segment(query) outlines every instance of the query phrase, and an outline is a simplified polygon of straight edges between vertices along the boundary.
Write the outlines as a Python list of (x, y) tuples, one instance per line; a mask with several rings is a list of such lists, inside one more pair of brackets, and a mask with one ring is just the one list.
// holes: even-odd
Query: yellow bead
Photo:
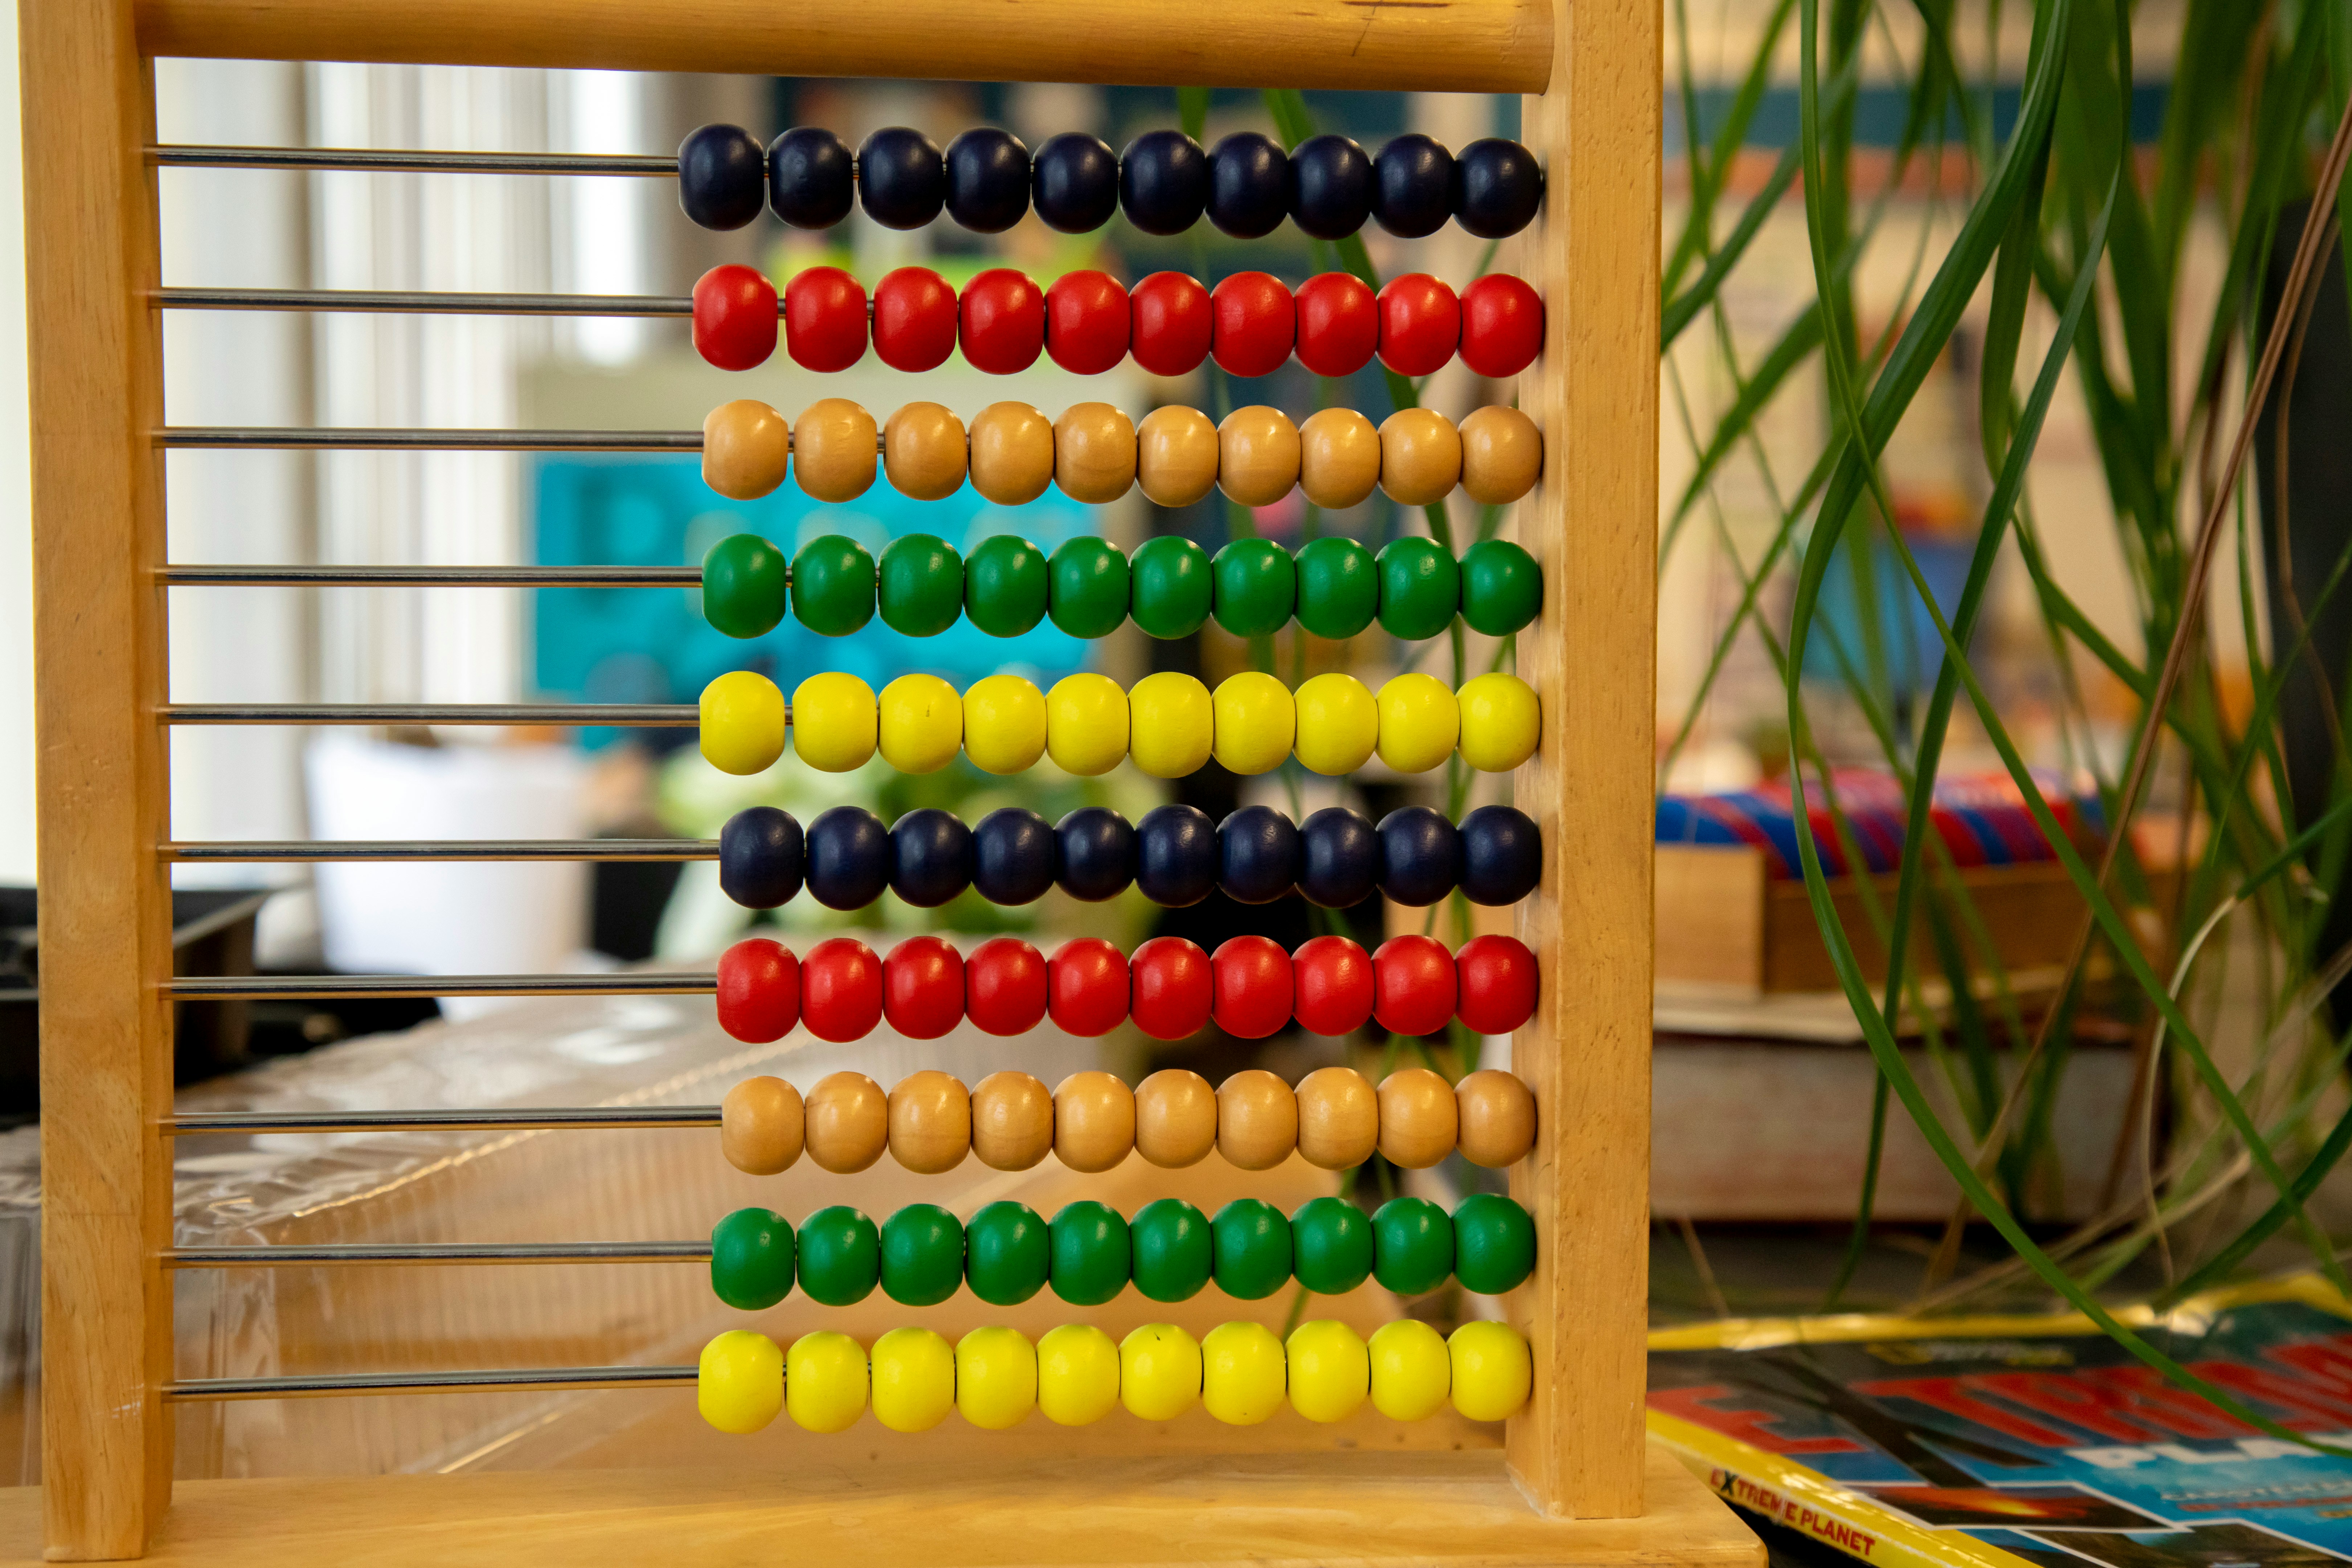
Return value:
[(1181, 1415), (1200, 1399), (1202, 1384), (1202, 1353), (1201, 1345), (1184, 1330), (1170, 1324), (1148, 1324), (1132, 1331), (1120, 1343), (1120, 1401), (1132, 1415), (1148, 1421), (1167, 1421)]
[(1383, 761), (1401, 773), (1420, 773), (1439, 766), (1454, 749), (1459, 734), (1459, 712), (1455, 696), (1438, 678), (1423, 673), (1407, 673), (1390, 679), (1378, 694), (1379, 725), (1378, 752)]
[(1017, 676), (996, 675), (984, 678), (965, 691), (963, 699), (964, 750), (973, 764), (987, 773), (1003, 775), (1022, 772), (1034, 765), (1044, 752), (1047, 735), (1047, 712), (1045, 696), (1032, 681)]
[(1227, 1322), (1210, 1331), (1202, 1342), (1203, 1405), (1216, 1420), (1229, 1425), (1244, 1426), (1264, 1423), (1284, 1402), (1286, 1390), (1286, 1358), (1281, 1341), (1262, 1323)]
[(793, 747), (806, 765), (826, 773), (845, 773), (860, 767), (873, 756), (877, 742), (877, 705), (874, 692), (862, 679), (845, 673), (825, 672), (807, 677), (795, 689), (793, 700)]
[(733, 1330), (716, 1336), (701, 1351), (698, 1372), (698, 1408), (704, 1420), (719, 1430), (737, 1435), (753, 1433), (770, 1425), (783, 1405), (784, 1366), (782, 1352), (770, 1337), (753, 1331)]
[(1121, 1361), (1119, 1348), (1104, 1331), (1090, 1324), (1064, 1324), (1050, 1331), (1037, 1342), (1037, 1408), (1052, 1421), (1064, 1426), (1085, 1426), (1103, 1418), (1120, 1403)]
[(823, 1330), (794, 1340), (785, 1356), (785, 1407), (795, 1424), (807, 1430), (823, 1433), (839, 1432), (855, 1424), (866, 1407), (868, 1389), (868, 1364), (865, 1350), (846, 1334)]
[(953, 761), (962, 743), (963, 700), (946, 680), (929, 674), (908, 674), (892, 680), (881, 692), (879, 703), (878, 746), (887, 763), (901, 773), (919, 774), (937, 772)]
[(903, 1327), (885, 1332), (874, 1344), (871, 1353), (872, 1403), (876, 1417), (886, 1426), (899, 1432), (920, 1432), (936, 1426), (956, 1406), (957, 1356), (954, 1348), (942, 1335), (929, 1328)]
[(1046, 749), (1056, 766), (1072, 774), (1093, 777), (1108, 772), (1128, 755), (1129, 715), (1128, 697), (1110, 678), (1097, 673), (1078, 673), (1062, 679), (1046, 696)]
[(1187, 776), (1205, 765), (1212, 752), (1214, 732), (1214, 708), (1209, 690), (1196, 677), (1165, 670), (1142, 679), (1129, 691), (1131, 755), (1137, 768), (1150, 776), (1167, 779)]
[(1333, 672), (1313, 677), (1299, 687), (1295, 697), (1297, 721), (1296, 754), (1303, 766), (1315, 773), (1327, 775), (1349, 774), (1364, 766), (1377, 748), (1381, 729), (1380, 709), (1371, 693), (1353, 675)]
[(701, 752), (714, 767), (734, 775), (761, 773), (781, 757), (785, 739), (786, 715), (782, 695), (772, 680), (754, 672), (739, 670), (719, 676), (705, 687), (700, 696), (699, 728)]
[(1333, 1320), (1305, 1322), (1291, 1333), (1286, 1344), (1289, 1399), (1295, 1410), (1310, 1420), (1328, 1424), (1344, 1419), (1362, 1404), (1369, 1389), (1370, 1373), (1368, 1351), (1364, 1341), (1344, 1323)]
[(1475, 1320), (1457, 1327), (1448, 1342), (1451, 1369), (1451, 1397), (1456, 1411), (1468, 1419), (1497, 1422), (1517, 1412), (1525, 1404), (1531, 1388), (1531, 1361), (1526, 1340), (1504, 1323)]
[(1278, 767), (1288, 756), (1296, 735), (1297, 717), (1293, 696), (1277, 678), (1261, 671), (1245, 671), (1228, 678), (1217, 688), (1213, 700), (1213, 754), (1222, 766), (1238, 775), (1255, 775)]
[(1510, 771), (1528, 760), (1538, 750), (1540, 730), (1540, 705), (1534, 689), (1513, 673), (1493, 672), (1472, 679), (1458, 692), (1461, 752), (1465, 763), (1477, 771), (1495, 773)]
[(988, 1327), (970, 1331), (958, 1342), (955, 1353), (955, 1396), (957, 1406), (968, 1423), (985, 1429), (1003, 1430), (1020, 1424), (1037, 1404), (1038, 1367), (1036, 1352), (1025, 1336), (1008, 1327)]
[(1433, 1415), (1445, 1404), (1451, 1383), (1451, 1363), (1446, 1343), (1433, 1327), (1415, 1319), (1391, 1321), (1375, 1331), (1369, 1342), (1371, 1402), (1381, 1414), (1395, 1420), (1418, 1421)]

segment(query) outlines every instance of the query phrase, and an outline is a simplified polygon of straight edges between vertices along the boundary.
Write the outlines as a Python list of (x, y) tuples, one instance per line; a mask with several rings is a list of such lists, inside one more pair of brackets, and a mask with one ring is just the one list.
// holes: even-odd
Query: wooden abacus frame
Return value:
[[(63, 1561), (136, 1557), (158, 1542), (190, 1559), (504, 1560), (557, 1542), (635, 1561), (692, 1542), (748, 1555), (789, 1516), (801, 1555), (843, 1551), (822, 1508), (694, 1478), (546, 1477), (190, 1483), (173, 1504), (172, 1067), (163, 375), (152, 58), (172, 56), (1137, 83), (1465, 90), (1527, 93), (1526, 138), (1549, 167), (1549, 201), (1522, 250), (1549, 304), (1547, 348), (1520, 391), (1547, 436), (1548, 471), (1521, 531), (1545, 569), (1546, 604), (1520, 654), (1544, 700), (1543, 746), (1517, 780), (1519, 804), (1545, 825), (1546, 875), (1518, 921), (1544, 964), (1544, 1005), (1514, 1049), (1540, 1109), (1538, 1146), (1511, 1179), (1538, 1226), (1538, 1273), (1510, 1304), (1534, 1351), (1535, 1392), (1507, 1434), (1507, 1469), (1532, 1509), (1513, 1498), (1493, 1455), (1348, 1455), (1077, 1467), (1050, 1516), (1008, 1513), (1001, 1548), (941, 1540), (937, 1510), (868, 1523), (860, 1555), (921, 1562), (955, 1550), (993, 1561), (1423, 1556), (1434, 1560), (1761, 1563), (1761, 1550), (1685, 1475), (1643, 1458), (1662, 68), (1658, 0), (1294, 0), (1278, 6), (1173, 0), (703, 0), (690, 7), (600, 0), (29, 0), (21, 8), (34, 464), (43, 1047), (43, 1465), (47, 1555)], [(970, 1519), (1041, 1483), (1034, 1468), (953, 1478)]]

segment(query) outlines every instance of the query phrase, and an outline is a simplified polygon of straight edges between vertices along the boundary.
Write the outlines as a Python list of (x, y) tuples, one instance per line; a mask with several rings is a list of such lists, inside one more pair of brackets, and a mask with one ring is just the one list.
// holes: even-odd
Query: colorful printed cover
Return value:
[[(2352, 1461), (2259, 1433), (2168, 1384), (2077, 1316), (1927, 1321), (1857, 1317), (1718, 1323), (1652, 1335), (1648, 1429), (1727, 1500), (1868, 1563), (1907, 1568), (2293, 1568), (2352, 1562)], [(2197, 1300), (2158, 1320), (2146, 1312), (2126, 1320), (2163, 1350), (2291, 1430), (2352, 1449), (2352, 1308), (2315, 1278)]]
[[(1790, 879), (1801, 875), (1792, 794), (1786, 779), (1739, 791), (1662, 795), (1657, 802), (1655, 840), (1661, 844), (1748, 846), (1763, 851), (1771, 877)], [(2057, 858), (2012, 779), (2004, 773), (1938, 778), (1930, 809), (1930, 823), (1958, 867), (2046, 862)], [(1889, 871), (1899, 863), (1908, 809), (1900, 786), (1892, 775), (1870, 770), (1838, 769), (1832, 775), (1839, 805), (1868, 870)], [(2096, 795), (2076, 795), (2055, 775), (2036, 774), (2036, 782), (2059, 825), (2079, 843), (2104, 831)], [(1843, 846), (1819, 784), (1808, 784), (1807, 799), (1811, 831), (1826, 875), (1838, 876), (1848, 870)]]

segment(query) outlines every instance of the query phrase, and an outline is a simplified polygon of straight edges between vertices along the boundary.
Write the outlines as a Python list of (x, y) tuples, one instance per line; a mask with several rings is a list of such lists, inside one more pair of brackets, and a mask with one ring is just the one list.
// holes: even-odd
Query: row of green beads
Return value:
[(1129, 557), (1097, 537), (1068, 539), (1048, 557), (1036, 544), (1009, 534), (986, 538), (966, 558), (936, 536), (911, 534), (894, 541), (877, 561), (855, 540), (833, 534), (812, 541), (787, 564), (781, 549), (758, 535), (738, 534), (713, 545), (703, 564), (703, 605), (711, 626), (738, 638), (764, 635), (790, 611), (808, 629), (829, 637), (856, 632), (878, 612), (885, 625), (909, 637), (934, 637), (965, 616), (988, 636), (1019, 637), (1046, 619), (1074, 637), (1104, 637), (1130, 617), (1146, 633), (1161, 639), (1189, 637), (1211, 618), (1237, 636), (1270, 635), (1294, 618), (1314, 637), (1344, 640), (1377, 623), (1400, 639), (1421, 640), (1443, 635), (1458, 611), (1473, 630), (1498, 637), (1525, 627), (1541, 608), (1541, 573), (1525, 549), (1504, 540), (1481, 541), (1458, 561), (1433, 540), (1415, 536), (1393, 541), (1376, 554), (1353, 539), (1327, 536), (1293, 552), (1268, 540), (1233, 541), (1212, 559), (1199, 544), (1180, 536), (1155, 537)]
[(1451, 1275), (1474, 1292), (1496, 1295), (1518, 1286), (1534, 1267), (1534, 1230), (1526, 1210), (1509, 1198), (1481, 1194), (1465, 1199), (1450, 1220), (1439, 1205), (1414, 1196), (1393, 1199), (1371, 1215), (1336, 1196), (1312, 1199), (1288, 1218), (1261, 1199), (1236, 1199), (1210, 1218), (1183, 1200), (1163, 1199), (1144, 1205), (1130, 1222), (1097, 1201), (1073, 1202), (1047, 1222), (1019, 1202), (994, 1202), (977, 1212), (967, 1227), (937, 1205), (918, 1204), (900, 1209), (880, 1226), (856, 1208), (835, 1205), (812, 1214), (796, 1233), (785, 1216), (756, 1206), (730, 1213), (712, 1230), (712, 1283), (719, 1299), (740, 1310), (761, 1310), (784, 1300), (797, 1281), (810, 1299), (831, 1307), (853, 1305), (879, 1286), (891, 1300), (914, 1307), (944, 1302), (965, 1282), (981, 1300), (1003, 1307), (1025, 1301), (1047, 1286), (1072, 1305), (1094, 1306), (1113, 1300), (1130, 1281), (1152, 1301), (1189, 1300), (1213, 1280), (1231, 1298), (1259, 1300), (1295, 1278), (1310, 1291), (1340, 1295), (1372, 1279), (1398, 1296), (1433, 1290)]

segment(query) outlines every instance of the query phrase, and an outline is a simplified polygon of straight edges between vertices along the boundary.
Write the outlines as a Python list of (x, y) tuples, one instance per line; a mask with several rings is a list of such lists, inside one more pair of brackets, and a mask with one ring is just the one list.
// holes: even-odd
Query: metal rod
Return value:
[(523, 703), (520, 704), (165, 704), (156, 711), (165, 722), (179, 725), (321, 724), (328, 725), (580, 725), (633, 728), (691, 728), (698, 724), (698, 708), (687, 704)]
[(523, 174), (673, 177), (678, 173), (676, 156), (296, 148), (220, 145), (176, 144), (148, 146), (145, 155), (155, 166)]
[(615, 452), (700, 451), (704, 440), (700, 431), (540, 430), (394, 427), (280, 427), (169, 426), (155, 431), (155, 444), (168, 449), (278, 449)]
[(161, 1256), (165, 1268), (181, 1269), (206, 1268), (428, 1264), (458, 1265), (647, 1263), (709, 1260), (712, 1255), (712, 1244), (708, 1240), (625, 1243), (354, 1244), (167, 1248)]
[(635, 295), (165, 287), (152, 291), (150, 298), (165, 309), (240, 311), (299, 311), (549, 317), (656, 318), (693, 316), (691, 297)]
[(717, 858), (716, 840), (614, 837), (563, 840), (174, 841), (162, 847), (164, 860), (184, 863), (577, 860), (615, 862), (677, 862)]
[(722, 1121), (717, 1106), (661, 1106), (624, 1108), (520, 1108), (509, 1110), (458, 1109), (370, 1111), (232, 1111), (180, 1113), (162, 1124), (162, 1131), (172, 1136), (280, 1133), (352, 1133), (388, 1131), (716, 1129)]
[(163, 983), (163, 991), (175, 1000), (297, 999), (568, 995), (703, 995), (716, 993), (716, 975), (710, 973), (632, 973), (577, 974), (232, 976), (176, 977)]
[(546, 1392), (619, 1387), (691, 1388), (698, 1384), (698, 1368), (688, 1365), (525, 1369), (358, 1374), (327, 1374), (178, 1380), (163, 1384), (161, 1394), (168, 1402), (184, 1403), (300, 1397), (323, 1397), (482, 1390)]
[(166, 566), (158, 570), (158, 579), (168, 586), (461, 586), (643, 588), (699, 587), (703, 576), (700, 566), (347, 566), (275, 564), (248, 565), (193, 564)]

